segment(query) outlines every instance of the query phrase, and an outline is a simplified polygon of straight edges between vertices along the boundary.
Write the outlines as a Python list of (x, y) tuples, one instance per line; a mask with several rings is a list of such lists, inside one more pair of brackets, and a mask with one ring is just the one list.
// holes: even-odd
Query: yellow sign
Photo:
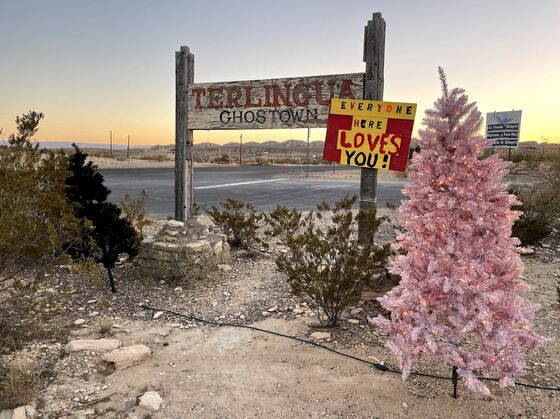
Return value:
[(344, 165), (401, 171), (405, 170), (411, 136), (416, 110), (416, 104), (406, 103), (348, 99), (331, 99), (331, 105), (324, 152), (324, 159), (334, 161)]

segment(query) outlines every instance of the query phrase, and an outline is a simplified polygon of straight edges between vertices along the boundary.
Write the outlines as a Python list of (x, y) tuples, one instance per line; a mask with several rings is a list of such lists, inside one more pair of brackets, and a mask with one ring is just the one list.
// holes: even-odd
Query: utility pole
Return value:
[(127, 159), (129, 159), (130, 149), (130, 135), (128, 135), (127, 146)]
[(310, 176), (309, 175), (309, 163), (310, 145), (310, 129), (308, 126), (307, 131), (307, 152), (306, 171), (306, 177)]
[(112, 157), (112, 130), (109, 131), (110, 135), (110, 143), (109, 156)]
[(242, 163), (242, 155), (243, 141), (243, 137), (241, 132), (240, 136), (240, 140), (239, 157), (239, 164), (241, 167)]
[[(384, 75), (385, 30), (386, 25), (381, 13), (373, 13), (372, 18), (365, 27), (364, 40), (364, 53), (363, 60), (366, 64), (364, 86), (364, 92), (363, 99), (383, 101)], [(360, 189), (360, 210), (368, 211), (376, 206), (377, 175), (378, 169), (361, 168)], [(367, 234), (365, 223), (359, 223), (359, 240), (364, 241)]]

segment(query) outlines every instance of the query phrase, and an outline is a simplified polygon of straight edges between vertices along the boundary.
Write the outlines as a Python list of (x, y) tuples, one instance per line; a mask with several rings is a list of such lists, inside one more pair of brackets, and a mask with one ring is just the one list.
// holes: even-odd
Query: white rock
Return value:
[(103, 360), (109, 362), (114, 363), (116, 369), (124, 369), (141, 363), (150, 357), (151, 351), (146, 345), (138, 344), (113, 350), (102, 357)]
[(219, 264), (218, 267), (221, 270), (225, 272), (228, 272), (232, 270), (233, 268), (231, 266), (224, 264)]
[(347, 319), (348, 323), (353, 324), (358, 324), (361, 322), (357, 319), (348, 319), (348, 321)]
[(68, 343), (65, 347), (65, 351), (68, 352), (82, 351), (86, 350), (88, 351), (105, 352), (114, 350), (121, 347), (121, 341), (117, 339), (99, 339), (95, 340), (85, 339), (81, 339), (79, 340), (73, 340)]
[(329, 339), (331, 336), (332, 335), (328, 332), (314, 332), (309, 336), (313, 339), (318, 340), (322, 340)]
[(34, 409), (30, 406), (20, 406), (13, 410), (12, 414), (11, 419), (25, 419), (28, 417), (32, 417), (31, 415), (27, 415), (28, 408), (31, 408), (34, 415)]
[(161, 311), (156, 312), (153, 316), (153, 319), (157, 319), (164, 313)]
[(361, 313), (363, 310), (363, 308), (359, 307), (361, 308), (356, 308), (351, 310), (350, 313), (351, 315), (355, 315)]
[(154, 411), (158, 411), (163, 403), (163, 400), (159, 393), (155, 391), (149, 391), (144, 393), (140, 398), (139, 406)]
[(276, 307), (272, 307), (268, 309), (268, 312), (272, 313), (276, 312), (278, 308), (275, 306)]
[(174, 230), (182, 229), (184, 227), (184, 223), (180, 221), (174, 220), (169, 220), (166, 224), (165, 229)]
[(87, 321), (84, 319), (76, 319), (78, 320), (74, 321), (74, 325), (81, 325), (85, 323)]
[(292, 312), (295, 314), (303, 314), (304, 312), (304, 310), (300, 308), (294, 308)]
[(263, 311), (261, 314), (263, 315), (261, 316), (268, 317), (272, 315), (273, 314), (267, 311)]

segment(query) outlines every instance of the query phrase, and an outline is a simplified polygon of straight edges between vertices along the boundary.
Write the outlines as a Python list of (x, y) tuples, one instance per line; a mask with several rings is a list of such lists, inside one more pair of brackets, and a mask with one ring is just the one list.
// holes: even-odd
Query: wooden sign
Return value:
[(187, 114), (187, 124), (189, 130), (204, 129), (265, 129), (319, 127), (326, 127), (331, 98), (358, 99), (363, 98), (364, 80), (364, 73), (346, 74), (262, 80), (210, 83), (196, 83), (188, 85)]
[(381, 169), (399, 171), (405, 171), (416, 110), (416, 104), (407, 103), (344, 99), (332, 99), (330, 108), (323, 159), (346, 165), (374, 169)]

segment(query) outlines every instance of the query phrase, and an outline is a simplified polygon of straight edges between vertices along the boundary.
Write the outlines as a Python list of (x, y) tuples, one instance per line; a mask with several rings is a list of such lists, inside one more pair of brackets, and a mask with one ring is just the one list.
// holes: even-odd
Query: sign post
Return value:
[(194, 56), (186, 46), (181, 46), (179, 51), (175, 52), (176, 68), (176, 115), (175, 138), (175, 219), (181, 221), (185, 221), (191, 218), (193, 200), (192, 196), (193, 192), (192, 181), (193, 164), (192, 157), (193, 131), (188, 125), (187, 111), (189, 99), (187, 94), (189, 85), (194, 82)]
[[(192, 217), (193, 194), (192, 173), (193, 169), (192, 154), (193, 130), (223, 130), (305, 128), (324, 128), (327, 124), (330, 102), (333, 98), (358, 100), (363, 99), (382, 100), (383, 90), (385, 23), (380, 13), (374, 13), (365, 30), (363, 60), (366, 64), (366, 73), (358, 73), (297, 77), (293, 78), (207, 83), (194, 83), (194, 56), (186, 46), (182, 46), (175, 54), (176, 62), (175, 203), (175, 219), (185, 221)], [(361, 168), (360, 209), (367, 210), (376, 203), (377, 169)]]
[[(363, 99), (381, 101), (383, 98), (384, 76), (385, 29), (386, 25), (381, 13), (373, 13), (372, 20), (369, 20), (364, 32), (364, 49), (363, 60), (366, 64)], [(377, 169), (362, 168), (360, 179), (360, 202), (359, 206), (360, 210), (368, 211), (376, 205), (377, 179)], [(363, 240), (367, 233), (364, 229), (363, 222), (359, 226), (359, 239)]]

